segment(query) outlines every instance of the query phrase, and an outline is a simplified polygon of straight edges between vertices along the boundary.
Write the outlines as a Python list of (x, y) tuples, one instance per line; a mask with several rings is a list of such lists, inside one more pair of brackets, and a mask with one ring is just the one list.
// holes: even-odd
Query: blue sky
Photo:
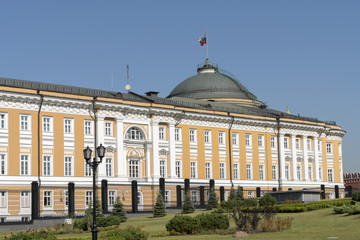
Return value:
[[(197, 40), (208, 29), (209, 55), (211, 62), (232, 73), (253, 93), (271, 108), (285, 111), (287, 103), (293, 114), (335, 121), (348, 132), (343, 140), (344, 172), (360, 172), (360, 158), (358, 153), (360, 130), (359, 124), (360, 84), (360, 1), (334, 1), (330, 0), (306, 1), (198, 1), (100, 1), (80, 0), (74, 1), (2, 0), (0, 4), (0, 76), (4, 77), (125, 92), (126, 64), (130, 65), (130, 82), (133, 91), (141, 94), (151, 90), (159, 91), (161, 97), (166, 97), (177, 84), (196, 73), (196, 66), (204, 61), (206, 56), (205, 46), (201, 48)], [(114, 83), (112, 87), (112, 74)]]

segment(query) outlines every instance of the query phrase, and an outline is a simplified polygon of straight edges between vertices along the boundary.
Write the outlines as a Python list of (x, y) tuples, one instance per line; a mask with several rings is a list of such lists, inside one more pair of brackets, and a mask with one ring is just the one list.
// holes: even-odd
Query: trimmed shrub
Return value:
[(189, 193), (188, 192), (185, 196), (184, 204), (182, 208), (182, 213), (184, 214), (193, 213), (195, 210), (194, 205), (192, 201), (191, 197)]
[(122, 240), (145, 240), (149, 238), (149, 233), (145, 232), (141, 228), (145, 226), (139, 226), (135, 228), (136, 227), (131, 226), (121, 229), (117, 226), (105, 229), (108, 231), (100, 232), (99, 234), (99, 238), (101, 239)]
[(217, 208), (218, 206), (218, 199), (214, 188), (211, 188), (210, 192), (209, 193), (209, 198), (207, 206), (207, 210), (212, 210), (213, 208)]
[(112, 210), (111, 215), (120, 217), (121, 221), (121, 222), (125, 222), (127, 219), (127, 214), (122, 204), (119, 196), (117, 196)]
[(352, 196), (352, 200), (356, 201), (360, 201), (360, 190), (359, 190), (355, 192), (354, 192)]
[(170, 220), (166, 225), (166, 230), (170, 232), (174, 232), (186, 234), (192, 234), (196, 233), (200, 231), (200, 223), (198, 218), (194, 218), (190, 216), (178, 215), (177, 215), (171, 219)]
[(112, 215), (105, 217), (101, 217), (97, 219), (97, 226), (101, 227), (105, 227), (117, 225), (120, 225), (121, 221), (121, 218), (117, 216), (113, 216)]
[(206, 214), (201, 214), (195, 217), (196, 218), (197, 218), (200, 223), (201, 230), (203, 231), (219, 229), (228, 229), (229, 227), (229, 219), (227, 215), (215, 213), (213, 212), (214, 213)]
[(239, 185), (236, 193), (236, 199), (239, 200), (243, 200), (244, 199), (243, 195), (243, 191)]
[(241, 201), (241, 204), (242, 202), (241, 206), (246, 207), (257, 207), (259, 203), (257, 199), (255, 198), (248, 198)]
[(161, 193), (159, 193), (157, 197), (155, 205), (153, 211), (153, 217), (161, 217), (166, 216), (166, 209), (165, 202)]
[(80, 219), (78, 219), (74, 221), (73, 228), (78, 229), (82, 229), (80, 230), (87, 231), (88, 229), (87, 220), (84, 218)]
[(231, 188), (228, 200), (231, 201), (232, 200), (236, 200), (236, 191), (232, 186)]
[(262, 206), (272, 206), (277, 204), (277, 200), (269, 194), (265, 194), (264, 196), (259, 199), (259, 205)]

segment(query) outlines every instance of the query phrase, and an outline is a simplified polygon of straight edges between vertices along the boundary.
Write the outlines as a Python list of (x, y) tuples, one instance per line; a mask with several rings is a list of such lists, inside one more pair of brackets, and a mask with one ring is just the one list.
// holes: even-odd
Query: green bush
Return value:
[(276, 204), (277, 204), (277, 200), (269, 194), (265, 194), (264, 196), (259, 199), (259, 205), (262, 206), (272, 206)]
[(117, 196), (114, 204), (113, 207), (111, 214), (112, 215), (120, 217), (121, 221), (121, 222), (125, 222), (127, 220), (127, 216), (126, 216), (127, 214), (123, 206), (123, 204), (122, 204), (119, 196)]
[(166, 216), (166, 209), (165, 202), (161, 193), (159, 193), (157, 197), (155, 205), (153, 209), (153, 217), (161, 217)]
[(166, 230), (170, 232), (170, 233), (173, 232), (187, 234), (194, 234), (200, 231), (200, 223), (198, 218), (194, 218), (190, 216), (178, 215), (177, 215), (171, 219), (170, 220), (166, 225)]
[(232, 200), (236, 200), (236, 191), (232, 186), (231, 188), (228, 200), (231, 201)]
[(219, 229), (228, 229), (229, 227), (229, 219), (227, 215), (215, 213), (213, 212), (214, 213), (206, 214), (201, 214), (197, 216), (196, 217), (200, 223), (201, 229), (203, 231)]
[(111, 216), (103, 217), (99, 217), (97, 220), (97, 226), (102, 227), (112, 226), (116, 225), (120, 225), (121, 222), (121, 218), (120, 217), (109, 215)]
[(182, 212), (184, 214), (193, 213), (195, 210), (194, 205), (192, 201), (191, 197), (189, 193), (188, 192), (185, 196), (184, 205), (183, 203)]
[(238, 188), (236, 194), (236, 199), (239, 200), (243, 200), (244, 199), (243, 195), (243, 191), (241, 187), (242, 186), (238, 186)]
[(219, 207), (218, 206), (218, 199), (214, 188), (211, 188), (210, 192), (209, 193), (209, 198), (207, 206), (207, 210), (211, 210), (211, 209)]
[(28, 240), (43, 239), (52, 240), (57, 239), (54, 235), (53, 233), (46, 231), (40, 230), (42, 231), (32, 230), (30, 229), (26, 231), (19, 232), (15, 234), (8, 235), (3, 237), (2, 239), (11, 240)]
[(258, 206), (258, 202), (257, 199), (253, 198), (247, 198), (249, 199), (237, 200), (233, 200), (225, 201), (221, 202), (221, 208), (225, 210), (226, 211), (232, 211), (233, 208), (238, 207), (243, 208), (256, 207)]
[(136, 227), (130, 226), (122, 229), (117, 226), (115, 226), (105, 229), (108, 231), (100, 232), (99, 237), (99, 238), (103, 239), (120, 240), (145, 240), (149, 238), (149, 233), (146, 232), (140, 229), (145, 226), (140, 226)]
[(80, 218), (82, 219), (78, 219), (74, 221), (73, 228), (76, 229), (80, 229), (85, 231), (88, 230), (87, 221), (85, 218)]
[(356, 201), (360, 201), (360, 190), (359, 190), (355, 192), (354, 192), (352, 196), (352, 200)]

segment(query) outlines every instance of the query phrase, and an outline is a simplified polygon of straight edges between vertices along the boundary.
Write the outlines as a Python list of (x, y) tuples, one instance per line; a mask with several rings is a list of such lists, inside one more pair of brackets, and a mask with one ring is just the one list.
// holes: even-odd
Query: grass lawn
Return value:
[[(346, 239), (351, 240), (360, 239), (360, 215), (355, 215), (351, 216), (345, 215), (334, 215), (332, 208), (313, 211), (298, 213), (280, 214), (276, 215), (281, 217), (288, 216), (294, 217), (294, 220), (291, 229), (280, 232), (268, 233), (250, 234), (246, 239), (255, 239), (298, 240), (306, 240), (337, 239)], [(149, 232), (152, 236), (167, 232), (165, 226), (169, 219), (175, 215), (170, 213), (168, 216), (161, 218), (144, 217), (134, 218), (130, 218), (123, 226), (133, 225), (131, 226), (145, 225), (144, 230)], [(161, 240), (174, 239), (178, 240), (201, 239), (207, 240), (212, 239), (235, 239), (230, 235), (192, 235), (156, 237), (149, 238)], [(84, 239), (91, 239), (91, 233), (86, 234), (74, 234), (58, 235), (59, 239), (73, 238)], [(190, 215), (197, 215), (206, 211), (197, 211)], [(231, 220), (230, 228), (233, 229), (235, 228), (233, 221)]]

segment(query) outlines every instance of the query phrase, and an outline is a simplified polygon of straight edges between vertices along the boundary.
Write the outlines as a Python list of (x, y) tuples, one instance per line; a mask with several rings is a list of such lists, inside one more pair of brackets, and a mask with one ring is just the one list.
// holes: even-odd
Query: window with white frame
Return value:
[(328, 169), (328, 182), (333, 182), (333, 169)]
[(105, 124), (105, 136), (112, 136), (112, 122), (106, 121)]
[(237, 133), (232, 133), (232, 144), (236, 146), (239, 144), (239, 134)]
[(332, 154), (333, 152), (333, 147), (332, 143), (326, 143), (326, 151), (328, 154)]
[(68, 208), (69, 202), (69, 194), (68, 190), (65, 190), (64, 192), (65, 204), (65, 208)]
[(165, 160), (161, 160), (160, 163), (160, 176), (163, 178), (167, 177), (166, 176), (166, 164)]
[(6, 175), (7, 171), (7, 164), (6, 155), (4, 154), (0, 154), (0, 175)]
[(109, 158), (106, 158), (106, 167), (105, 165), (106, 169), (106, 176), (112, 176), (113, 174), (112, 175), (113, 171), (113, 162), (111, 157), (107, 157)]
[(272, 179), (275, 180), (277, 179), (277, 166), (276, 165), (272, 165)]
[(65, 118), (64, 121), (64, 133), (67, 134), (72, 134), (73, 132), (73, 119), (71, 119)]
[(260, 180), (265, 180), (265, 176), (264, 165), (262, 164), (260, 165), (259, 166), (259, 176)]
[(252, 145), (251, 142), (251, 134), (245, 134), (245, 144), (248, 148), (249, 147)]
[(92, 121), (88, 120), (85, 120), (84, 123), (84, 131), (85, 135), (92, 135)]
[(322, 167), (319, 167), (319, 178), (322, 182)]
[(30, 116), (28, 115), (20, 115), (20, 129), (25, 131), (30, 130)]
[(144, 140), (145, 138), (144, 134), (143, 133), (139, 128), (135, 127), (131, 127), (126, 133), (125, 138), (129, 140)]
[(220, 175), (220, 179), (225, 179), (225, 163), (220, 163), (219, 165)]
[(284, 142), (284, 148), (287, 148), (285, 149), (289, 148), (288, 139), (288, 137), (285, 137), (283, 138)]
[(312, 171), (312, 167), (310, 165), (308, 168), (308, 174), (309, 180), (312, 180), (313, 176), (311, 175), (313, 175)]
[(290, 180), (290, 167), (291, 166), (287, 165), (285, 167), (285, 178), (288, 180)]
[(191, 144), (192, 143), (196, 142), (196, 130), (194, 129), (190, 129), (189, 132), (189, 136)]
[(264, 135), (258, 135), (258, 147), (260, 148), (264, 148)]
[(252, 168), (251, 164), (247, 164), (246, 166), (247, 174), (247, 178), (248, 180), (252, 179), (252, 171), (251, 166)]
[(235, 179), (239, 179), (239, 164), (238, 163), (234, 163), (233, 166), (233, 178)]
[(113, 206), (116, 200), (116, 191), (114, 190), (109, 190), (108, 193), (108, 204), (111, 206)]
[(190, 177), (193, 178), (197, 178), (197, 162), (192, 161), (190, 164)]
[(205, 177), (206, 179), (210, 179), (212, 178), (211, 173), (211, 162), (205, 162)]
[(30, 165), (29, 161), (30, 156), (28, 155), (22, 154), (20, 157), (20, 175), (30, 175), (30, 171), (29, 167)]
[(249, 191), (247, 192), (248, 198), (254, 198), (254, 191)]
[(43, 206), (46, 207), (52, 207), (52, 191), (44, 191), (43, 194)]
[(92, 174), (92, 170), (90, 164), (89, 164), (85, 162), (85, 176), (91, 176)]
[(171, 206), (171, 194), (170, 190), (165, 190), (165, 203), (167, 206)]
[(2, 129), (6, 129), (7, 127), (7, 114), (5, 113), (0, 113), (0, 128)]
[(225, 143), (225, 132), (220, 132), (218, 133), (219, 141), (219, 145), (224, 145)]
[(211, 144), (211, 131), (209, 130), (205, 130), (204, 133), (204, 142), (209, 144), (210, 142)]
[(73, 166), (72, 157), (68, 156), (64, 158), (64, 176), (72, 176), (73, 174)]
[(296, 143), (296, 149), (299, 150), (300, 150), (300, 139), (298, 138), (297, 137), (295, 141)]
[(20, 200), (21, 208), (30, 208), (30, 191), (21, 191)]
[(85, 194), (85, 204), (87, 209), (90, 205), (91, 203), (91, 206), (93, 202), (92, 198), (93, 200), (92, 196), (93, 198), (93, 192), (91, 191), (86, 191)]
[(51, 156), (43, 156), (43, 175), (46, 176), (50, 176), (52, 175), (52, 171)]
[(194, 205), (197, 205), (198, 203), (198, 191), (191, 191), (192, 201)]
[(175, 141), (181, 141), (181, 128), (175, 128)]
[(307, 150), (310, 151), (311, 151), (311, 139), (307, 139)]
[(271, 136), (271, 148), (276, 148), (276, 142), (275, 144), (276, 140), (276, 136)]
[(139, 175), (139, 161), (137, 160), (130, 160), (129, 163), (129, 177), (132, 178), (137, 178), (141, 177)]
[(180, 178), (181, 178), (182, 174), (181, 173), (181, 161), (176, 161), (175, 164), (175, 172), (177, 177)]
[(301, 166), (297, 166), (297, 177), (300, 181), (302, 179), (301, 170)]
[(53, 131), (52, 122), (53, 122), (52, 117), (46, 116), (44, 116), (43, 119), (43, 132), (51, 132)]
[(159, 127), (159, 140), (165, 140), (165, 128), (163, 127)]
[(6, 208), (7, 204), (6, 197), (6, 192), (4, 191), (0, 191), (0, 208)]

